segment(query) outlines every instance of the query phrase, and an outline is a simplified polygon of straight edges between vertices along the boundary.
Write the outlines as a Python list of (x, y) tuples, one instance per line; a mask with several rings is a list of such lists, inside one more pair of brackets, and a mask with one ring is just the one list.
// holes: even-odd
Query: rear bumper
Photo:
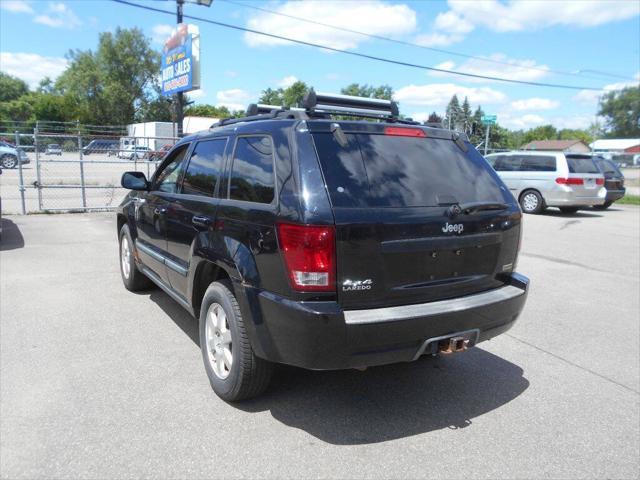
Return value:
[(487, 340), (510, 329), (525, 305), (530, 280), (518, 274), (513, 274), (508, 285), (498, 289), (461, 298), (415, 305), (356, 311), (343, 311), (336, 302), (295, 302), (268, 292), (246, 291), (243, 313), (251, 317), (251, 339), (257, 354), (267, 360), (312, 369), (335, 369), (356, 368), (415, 360), (428, 339), (477, 329), (477, 342)]
[(559, 186), (545, 194), (545, 202), (548, 207), (571, 207), (603, 205), (606, 195), (606, 191), (604, 187), (600, 187), (589, 191), (584, 191), (578, 192), (574, 191), (569, 187)]
[(607, 202), (614, 202), (624, 197), (626, 191), (625, 187), (621, 189), (611, 190), (607, 190), (606, 199)]

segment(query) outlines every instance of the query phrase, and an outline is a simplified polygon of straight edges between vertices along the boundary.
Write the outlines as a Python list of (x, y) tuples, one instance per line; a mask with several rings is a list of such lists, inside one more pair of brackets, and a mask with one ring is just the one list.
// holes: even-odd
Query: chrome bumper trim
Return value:
[(467, 310), (512, 299), (525, 294), (526, 290), (510, 285), (497, 289), (469, 296), (420, 304), (361, 310), (344, 310), (345, 323), (355, 325), (399, 321), (414, 318), (431, 316)]

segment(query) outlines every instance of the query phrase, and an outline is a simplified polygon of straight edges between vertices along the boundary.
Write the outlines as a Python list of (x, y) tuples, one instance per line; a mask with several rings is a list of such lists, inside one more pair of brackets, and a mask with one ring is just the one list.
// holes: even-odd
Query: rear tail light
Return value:
[(556, 183), (560, 184), (561, 185), (583, 185), (585, 181), (581, 178), (575, 178), (573, 177), (569, 178), (565, 178), (559, 177), (561, 178), (556, 178)]
[(281, 223), (277, 226), (280, 245), (284, 258), (287, 271), (293, 288), (299, 291), (335, 291), (336, 262), (335, 255), (335, 229), (331, 226), (313, 226)]
[(604, 185), (605, 181), (604, 178), (599, 178), (597, 179), (596, 180), (596, 184), (599, 185)]
[(426, 138), (426, 133), (421, 129), (417, 128), (395, 127), (387, 127), (383, 130), (385, 135), (394, 136), (400, 136), (415, 137)]

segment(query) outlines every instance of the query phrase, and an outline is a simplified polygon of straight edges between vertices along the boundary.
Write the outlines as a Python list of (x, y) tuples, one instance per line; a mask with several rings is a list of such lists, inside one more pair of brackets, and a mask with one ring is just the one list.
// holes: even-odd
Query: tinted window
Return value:
[(521, 167), (521, 156), (506, 155), (501, 157), (496, 163), (494, 167), (496, 171), (520, 171)]
[(181, 167), (185, 158), (185, 154), (189, 145), (184, 145), (174, 151), (169, 158), (163, 169), (158, 173), (154, 182), (155, 186), (154, 190), (170, 193), (174, 193), (177, 191), (177, 187), (180, 177), (182, 171)]
[(600, 173), (599, 169), (596, 166), (592, 158), (588, 156), (572, 156), (567, 158), (568, 167), (570, 173), (587, 174)]
[(556, 159), (554, 156), (544, 155), (546, 156), (528, 155), (521, 156), (522, 162), (521, 171), (529, 171), (552, 172), (556, 171)]
[(196, 195), (213, 196), (216, 184), (220, 177), (223, 164), (223, 156), (226, 143), (226, 139), (218, 139), (199, 142), (194, 149), (184, 176), (182, 187), (182, 193)]
[(495, 155), (493, 156), (489, 156), (485, 157), (485, 158), (490, 165), (495, 168), (496, 163), (502, 158), (504, 157), (499, 155)]
[(456, 202), (487, 201), (504, 202), (499, 186), (482, 156), (472, 146), (466, 154), (451, 140), (360, 134), (346, 134), (347, 143), (340, 144), (331, 133), (315, 133), (313, 136), (333, 205), (337, 207), (392, 207), (433, 206)]
[(596, 161), (600, 167), (603, 173), (610, 175), (621, 175), (620, 171), (618, 169), (613, 162), (612, 162), (608, 160), (599, 160), (601, 161), (596, 160)]
[(250, 137), (241, 137), (237, 139), (230, 179), (229, 198), (239, 200), (262, 203), (272, 203), (274, 196), (273, 148), (270, 137), (264, 136), (254, 136)]

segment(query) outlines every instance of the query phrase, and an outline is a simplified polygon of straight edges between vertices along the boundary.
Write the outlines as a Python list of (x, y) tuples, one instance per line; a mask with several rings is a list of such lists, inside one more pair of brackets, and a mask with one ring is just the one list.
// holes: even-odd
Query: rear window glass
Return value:
[(496, 171), (521, 171), (522, 156), (506, 155), (499, 158), (496, 162), (494, 166)]
[(363, 134), (346, 134), (342, 146), (331, 133), (313, 133), (314, 139), (333, 205), (337, 207), (399, 207), (434, 206), (458, 202), (462, 203), (474, 201), (504, 202), (500, 186), (482, 156), (471, 146), (466, 154), (451, 140)]
[(568, 168), (570, 173), (583, 174), (596, 174), (600, 172), (593, 160), (589, 157), (567, 157)]

